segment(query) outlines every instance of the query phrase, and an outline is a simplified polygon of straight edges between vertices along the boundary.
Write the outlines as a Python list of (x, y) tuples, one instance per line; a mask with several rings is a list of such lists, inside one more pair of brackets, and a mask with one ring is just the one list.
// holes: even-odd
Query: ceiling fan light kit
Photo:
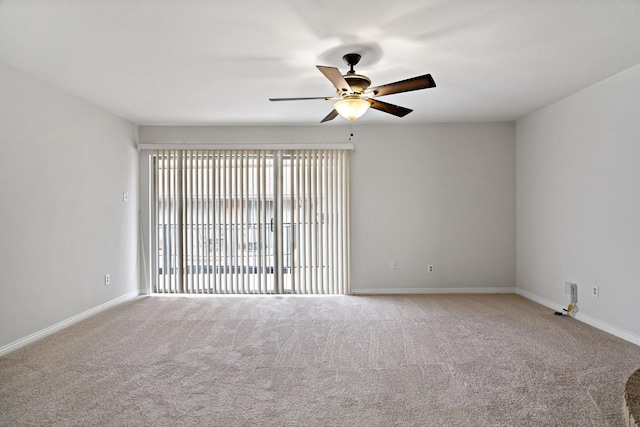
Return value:
[(374, 99), (374, 97), (435, 87), (435, 80), (428, 74), (376, 87), (370, 88), (371, 81), (367, 76), (356, 74), (354, 67), (361, 60), (361, 55), (356, 53), (350, 53), (343, 56), (343, 60), (349, 65), (350, 69), (344, 76), (337, 68), (317, 65), (317, 68), (329, 79), (336, 89), (337, 95), (333, 97), (278, 98), (270, 98), (270, 101), (284, 101), (317, 99), (332, 100), (339, 100), (334, 104), (334, 108), (321, 122), (333, 120), (338, 114), (352, 122), (366, 113), (370, 107), (402, 118), (413, 110)]
[(365, 114), (365, 112), (370, 108), (370, 103), (365, 100), (355, 97), (353, 98), (346, 98), (342, 100), (338, 101), (334, 104), (334, 108), (338, 113), (341, 116), (345, 118), (350, 121), (354, 121), (358, 118)]

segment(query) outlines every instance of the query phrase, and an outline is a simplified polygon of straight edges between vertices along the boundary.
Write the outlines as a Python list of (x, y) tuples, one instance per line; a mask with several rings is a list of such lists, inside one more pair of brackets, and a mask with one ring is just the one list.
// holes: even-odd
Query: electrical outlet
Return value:
[(395, 260), (391, 261), (391, 270), (397, 270), (397, 262), (398, 261)]
[(593, 286), (592, 287), (592, 291), (591, 293), (594, 298), (598, 299), (599, 297), (599, 286), (595, 285)]
[(111, 281), (110, 274), (106, 274), (105, 277), (105, 286), (110, 285)]
[(430, 274), (434, 272), (434, 266), (432, 265), (428, 265), (428, 273)]

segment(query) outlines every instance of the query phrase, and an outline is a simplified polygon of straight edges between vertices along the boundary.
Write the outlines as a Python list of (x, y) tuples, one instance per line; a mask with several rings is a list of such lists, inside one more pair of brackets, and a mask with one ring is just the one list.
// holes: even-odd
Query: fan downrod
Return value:
[(358, 64), (361, 58), (361, 55), (357, 53), (349, 53), (343, 56), (343, 60), (349, 65), (350, 69), (347, 73), (348, 74), (355, 74), (354, 66)]

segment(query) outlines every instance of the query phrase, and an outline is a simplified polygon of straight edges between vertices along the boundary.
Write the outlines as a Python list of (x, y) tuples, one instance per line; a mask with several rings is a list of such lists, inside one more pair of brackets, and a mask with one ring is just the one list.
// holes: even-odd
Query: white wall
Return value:
[[(517, 286), (525, 295), (544, 302), (564, 305), (564, 282), (570, 281), (578, 284), (578, 318), (615, 333), (640, 343), (640, 192), (640, 66), (636, 66), (517, 121)], [(599, 300), (589, 295), (593, 285), (600, 286)]]
[[(138, 291), (137, 254), (138, 159), (135, 147), (135, 128), (132, 124), (34, 78), (0, 62), (0, 349), (8, 345), (120, 297)], [(111, 273), (111, 286), (104, 286), (104, 273)], [(131, 201), (123, 204), (122, 195), (127, 190)]]
[[(515, 127), (513, 123), (368, 126), (356, 123), (354, 127), (356, 150), (352, 156), (352, 292), (410, 292), (513, 291), (515, 286)], [(346, 123), (342, 126), (282, 127), (168, 127), (141, 126), (140, 143), (265, 143), (348, 143), (349, 129)], [(435, 266), (434, 274), (426, 274), (427, 263)], [(393, 260), (398, 261), (398, 270), (392, 271), (389, 264)], [(148, 188), (143, 176), (141, 180), (141, 195)], [(141, 155), (141, 175), (148, 161)]]
[[(512, 292), (515, 286), (515, 128), (513, 123), (493, 123), (489, 124), (445, 124), (418, 126), (375, 127), (362, 130), (352, 164), (352, 257), (354, 290), (372, 292), (478, 291), (505, 288)], [(398, 260), (398, 270), (392, 271), (389, 264), (393, 260)], [(427, 274), (427, 265), (434, 265), (434, 273)]]

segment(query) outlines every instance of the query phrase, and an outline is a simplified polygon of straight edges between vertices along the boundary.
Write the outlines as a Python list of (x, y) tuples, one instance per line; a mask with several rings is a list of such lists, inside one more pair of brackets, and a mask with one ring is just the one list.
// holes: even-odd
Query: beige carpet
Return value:
[(205, 425), (228, 426), (281, 425), (338, 426), (419, 426), (546, 425), (615, 426), (623, 424), (623, 396), (626, 379), (640, 366), (640, 348), (570, 318), (554, 316), (552, 311), (515, 295), (432, 295), (420, 296), (286, 297), (221, 297), (189, 298), (141, 297), (86, 320), (27, 347), (0, 358), (0, 425), (121, 426)]

